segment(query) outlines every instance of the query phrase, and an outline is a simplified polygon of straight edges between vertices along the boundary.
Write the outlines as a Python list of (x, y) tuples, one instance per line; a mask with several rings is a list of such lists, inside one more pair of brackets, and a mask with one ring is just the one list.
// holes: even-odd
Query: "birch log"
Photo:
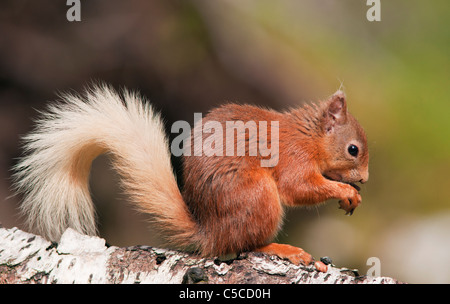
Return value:
[(234, 259), (226, 261), (215, 258), (205, 258), (189, 253), (146, 246), (135, 246), (123, 248), (112, 246), (106, 246), (104, 239), (80, 234), (68, 228), (58, 244), (50, 242), (39, 236), (22, 231), (16, 228), (7, 229), (0, 227), (0, 283), (109, 283), (113, 284), (140, 283), (244, 283), (262, 284), (321, 283), (337, 284), (358, 283), (382, 283), (389, 284), (400, 283), (396, 280), (388, 277), (372, 277), (360, 276), (349, 270), (329, 266), (327, 273), (319, 272), (312, 266), (295, 265), (280, 258), (259, 253), (245, 253)]

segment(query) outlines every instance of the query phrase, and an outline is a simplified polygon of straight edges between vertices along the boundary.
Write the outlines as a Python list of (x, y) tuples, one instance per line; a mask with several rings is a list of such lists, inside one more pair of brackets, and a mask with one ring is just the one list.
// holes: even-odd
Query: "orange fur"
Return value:
[[(184, 161), (184, 174), (185, 184), (183, 194), (184, 199), (203, 234), (199, 248), (206, 254), (222, 254), (256, 249), (267, 245), (280, 228), (283, 216), (283, 205), (289, 206), (310, 205), (320, 203), (332, 198), (344, 200), (348, 203), (341, 205), (349, 212), (359, 204), (361, 199), (356, 189), (347, 183), (364, 182), (368, 177), (368, 153), (365, 135), (360, 126), (347, 111), (343, 93), (338, 92), (329, 99), (314, 106), (307, 106), (284, 113), (261, 109), (253, 106), (229, 104), (213, 110), (203, 120), (203, 125), (208, 121), (216, 121), (223, 122), (236, 120), (245, 121), (279, 121), (279, 164), (272, 168), (262, 168), (259, 161), (261, 157), (237, 156), (185, 156)], [(328, 146), (327, 141), (335, 141), (336, 136), (342, 137), (341, 142), (355, 140), (361, 143), (361, 157), (356, 162), (352, 159), (342, 160), (342, 151), (333, 146)], [(342, 103), (341, 120), (336, 122), (336, 118), (330, 116), (328, 111), (336, 102)], [(323, 172), (341, 172), (339, 180), (332, 180), (324, 176)], [(271, 246), (269, 252), (278, 251), (280, 256), (286, 256), (283, 246)], [(344, 174), (351, 170), (358, 172), (351, 177)], [(252, 139), (246, 136), (246, 148), (250, 145)], [(329, 134), (324, 130), (331, 127)], [(205, 140), (209, 135), (203, 134)], [(354, 204), (349, 204), (349, 198)], [(272, 138), (270, 133), (267, 140)]]

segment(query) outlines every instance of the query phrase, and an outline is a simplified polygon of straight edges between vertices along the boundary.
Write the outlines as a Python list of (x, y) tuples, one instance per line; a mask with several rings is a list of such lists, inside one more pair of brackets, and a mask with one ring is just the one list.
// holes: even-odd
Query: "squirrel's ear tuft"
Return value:
[(323, 115), (324, 120), (323, 121), (324, 130), (328, 133), (332, 132), (336, 125), (344, 124), (347, 119), (347, 111), (346, 98), (344, 93), (339, 90), (331, 96), (327, 102), (327, 107), (325, 107)]

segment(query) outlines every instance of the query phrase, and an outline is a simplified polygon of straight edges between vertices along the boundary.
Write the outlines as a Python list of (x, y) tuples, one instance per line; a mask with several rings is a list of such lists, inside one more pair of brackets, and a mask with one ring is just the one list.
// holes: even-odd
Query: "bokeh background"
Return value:
[[(17, 210), (20, 197), (12, 196), (10, 169), (20, 155), (20, 137), (32, 128), (32, 121), (48, 103), (58, 99), (57, 93), (71, 90), (80, 91), (93, 81), (104, 81), (119, 89), (124, 87), (141, 92), (161, 111), (166, 120), (167, 131), (175, 120), (193, 121), (193, 112), (205, 112), (226, 101), (236, 101), (271, 107), (280, 110), (327, 97), (343, 85), (346, 92), (350, 110), (360, 121), (368, 134), (371, 156), (369, 182), (362, 187), (363, 203), (351, 217), (344, 216), (335, 200), (311, 209), (288, 210), (283, 230), (276, 240), (302, 247), (316, 257), (329, 256), (338, 267), (358, 268), (362, 275), (371, 267), (365, 263), (371, 257), (379, 257), (382, 275), (413, 283), (450, 283), (450, 46), (450, 3), (446, 0), (381, 0), (381, 22), (368, 22), (366, 1), (344, 0), (267, 0), (103, 1), (97, 0), (81, 1), (81, 22), (68, 22), (66, 1), (50, 1), (1, 0), (0, 7), (0, 220), (5, 227), (24, 227)], [(91, 179), (91, 187), (98, 212), (100, 232), (110, 244), (120, 246), (139, 244), (161, 245), (145, 218), (129, 208), (118, 186), (118, 178), (111, 169), (107, 158), (101, 157), (94, 162)], [(180, 174), (180, 159), (173, 158), (175, 169)]]

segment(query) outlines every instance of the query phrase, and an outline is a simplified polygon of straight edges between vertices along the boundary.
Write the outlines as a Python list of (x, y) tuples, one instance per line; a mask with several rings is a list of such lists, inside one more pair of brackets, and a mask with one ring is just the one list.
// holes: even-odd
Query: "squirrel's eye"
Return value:
[(352, 156), (356, 157), (357, 156), (359, 151), (358, 147), (352, 144), (352, 146), (351, 144), (348, 148), (348, 153)]

